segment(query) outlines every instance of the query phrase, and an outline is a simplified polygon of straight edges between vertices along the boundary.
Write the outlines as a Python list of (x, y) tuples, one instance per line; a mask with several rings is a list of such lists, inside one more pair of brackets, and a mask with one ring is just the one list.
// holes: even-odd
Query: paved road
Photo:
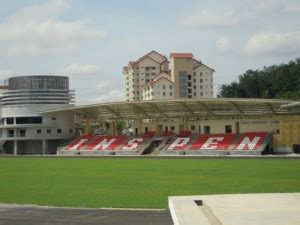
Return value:
[(165, 210), (121, 210), (99, 209), (83, 209), (38, 207), (32, 206), (15, 206), (2, 204), (4, 205), (0, 205), (0, 225), (72, 225), (70, 224), (104, 225), (172, 225), (173, 223), (169, 212)]

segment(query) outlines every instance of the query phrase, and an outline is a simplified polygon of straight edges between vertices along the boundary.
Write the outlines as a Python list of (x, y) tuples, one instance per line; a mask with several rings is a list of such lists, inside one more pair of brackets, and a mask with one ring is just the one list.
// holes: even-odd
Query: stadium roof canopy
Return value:
[(50, 114), (62, 112), (70, 112), (81, 117), (87, 117), (97, 119), (121, 119), (134, 120), (143, 119), (166, 118), (177, 118), (185, 116), (196, 119), (214, 119), (237, 118), (269, 117), (290, 113), (292, 112), (290, 108), (280, 106), (293, 103), (293, 101), (285, 100), (263, 99), (245, 99), (223, 98), (203, 98), (205, 99), (177, 100), (143, 101), (123, 102), (116, 102), (93, 104), (70, 107), (70, 108), (55, 110), (40, 112), (43, 114)]

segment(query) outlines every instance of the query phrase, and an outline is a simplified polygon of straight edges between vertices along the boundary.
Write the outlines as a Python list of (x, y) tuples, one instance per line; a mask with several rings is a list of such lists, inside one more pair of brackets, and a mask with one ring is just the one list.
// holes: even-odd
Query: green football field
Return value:
[(259, 193), (282, 192), (300, 192), (300, 159), (190, 159), (134, 158), (29, 158), (11, 158), (0, 158), (0, 203), (32, 204), (58, 206), (87, 207), (143, 208), (167, 208), (167, 196), (233, 193)]

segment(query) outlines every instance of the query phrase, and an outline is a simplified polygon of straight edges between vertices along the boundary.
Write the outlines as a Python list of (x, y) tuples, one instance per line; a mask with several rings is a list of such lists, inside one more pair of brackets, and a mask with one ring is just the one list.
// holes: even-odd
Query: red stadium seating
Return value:
[(154, 131), (147, 131), (149, 132), (145, 132), (142, 136), (144, 138), (153, 138), (155, 136), (156, 132)]
[(87, 144), (94, 136), (89, 134), (84, 134), (86, 135), (82, 135), (79, 137), (70, 142), (65, 148), (65, 150), (78, 150)]
[(241, 134), (235, 146), (235, 149), (238, 150), (259, 150), (262, 146), (268, 135), (268, 133), (266, 132), (250, 132), (242, 134)]
[(86, 150), (114, 150), (119, 146), (123, 144), (128, 138), (127, 136), (120, 135), (118, 136), (101, 136), (97, 137), (86, 146)]
[(185, 130), (187, 131), (182, 131), (176, 136), (181, 137), (187, 137), (191, 136), (191, 131)]
[(236, 136), (235, 134), (202, 134), (199, 139), (194, 142), (191, 148), (193, 150), (227, 150), (228, 148), (233, 142)]
[(142, 138), (134, 138), (130, 140), (121, 148), (124, 150), (134, 150), (138, 148), (144, 141), (144, 139)]
[(180, 137), (176, 138), (174, 142), (172, 144), (171, 143), (167, 149), (168, 150), (186, 150), (187, 146), (190, 141), (190, 138), (188, 137)]
[(170, 136), (174, 134), (173, 131), (164, 131), (160, 134), (163, 136)]

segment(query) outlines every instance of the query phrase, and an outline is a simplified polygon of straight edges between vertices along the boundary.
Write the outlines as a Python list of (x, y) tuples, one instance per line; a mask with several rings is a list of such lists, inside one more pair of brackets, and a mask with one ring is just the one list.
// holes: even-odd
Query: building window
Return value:
[(62, 129), (57, 129), (57, 133), (62, 133)]
[(20, 137), (25, 137), (25, 129), (23, 129), (19, 131)]
[[(16, 124), (42, 124), (42, 117), (17, 117), (16, 120)], [(52, 120), (56, 120), (56, 118), (52, 118)]]
[(194, 96), (196, 96), (196, 92), (194, 92)]
[(171, 131), (174, 131), (176, 129), (174, 128), (176, 127), (172, 126), (170, 127)]
[(165, 96), (165, 92), (163, 92), (163, 96)]
[(200, 76), (202, 76), (202, 72), (200, 72)]
[(14, 118), (10, 117), (11, 118), (6, 118), (6, 124), (13, 124), (14, 122)]
[(204, 126), (204, 134), (210, 134), (210, 126)]
[(51, 129), (47, 129), (47, 133), (50, 134), (51, 133)]
[(230, 125), (226, 125), (225, 128), (225, 133), (232, 133), (232, 126)]
[(196, 82), (196, 79), (193, 79), (193, 82)]
[(165, 85), (163, 85), (163, 90), (165, 90)]
[(149, 67), (145, 67), (145, 70), (148, 71), (151, 69)]
[(41, 129), (37, 129), (37, 134), (41, 134)]
[(8, 131), (8, 137), (14, 137), (14, 130), (10, 129)]
[(200, 83), (203, 83), (203, 79), (200, 79)]
[(196, 85), (194, 85), (193, 88), (196, 89)]
[(52, 120), (56, 120), (56, 118), (54, 117), (52, 117)]
[(169, 87), (172, 91), (172, 85), (171, 85)]
[(172, 92), (168, 93), (171, 95), (169, 96), (172, 96)]
[(69, 133), (73, 133), (73, 129), (70, 128), (69, 131)]
[(195, 129), (195, 125), (192, 125), (191, 128), (192, 131), (196, 130)]

